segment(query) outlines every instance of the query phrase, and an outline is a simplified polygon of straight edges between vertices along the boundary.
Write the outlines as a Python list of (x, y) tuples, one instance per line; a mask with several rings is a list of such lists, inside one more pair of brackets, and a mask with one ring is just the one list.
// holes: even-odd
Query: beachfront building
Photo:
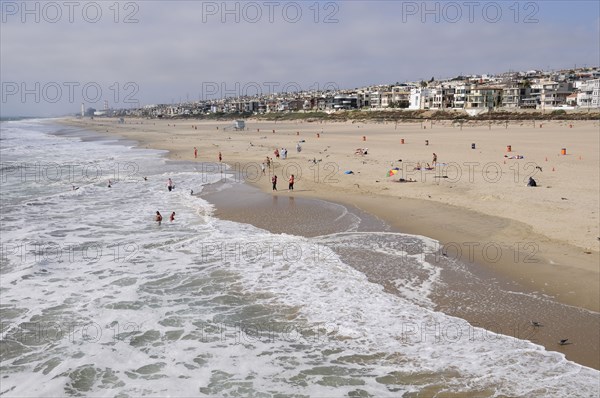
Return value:
[(530, 87), (524, 85), (520, 83), (512, 83), (503, 87), (502, 98), (502, 107), (512, 109), (520, 108), (523, 102), (523, 99), (530, 96)]
[(358, 99), (357, 95), (344, 95), (340, 94), (333, 97), (333, 110), (343, 110), (358, 109)]
[(305, 98), (303, 104), (303, 109), (304, 111), (308, 111), (312, 110), (315, 106), (317, 101), (312, 98)]
[(333, 96), (329, 95), (325, 95), (317, 99), (317, 109), (320, 111), (330, 111), (334, 109), (334, 100)]
[(578, 107), (585, 108), (600, 108), (600, 79), (595, 79), (582, 82), (579, 86), (579, 90), (576, 101)]
[(466, 84), (462, 83), (464, 84), (459, 84), (455, 86), (453, 105), (454, 108), (463, 109), (465, 108), (467, 97), (471, 92), (471, 84)]
[(502, 93), (503, 89), (499, 87), (482, 86), (471, 89), (471, 93), (467, 95), (467, 97), (465, 105), (465, 109), (492, 109), (497, 107), (501, 104), (502, 98)]
[(410, 104), (410, 89), (413, 87), (404, 84), (402, 85), (392, 87), (391, 94), (392, 94), (391, 99), (390, 107), (399, 108), (408, 108)]
[(535, 109), (539, 107), (541, 102), (541, 95), (542, 87), (536, 84), (531, 85), (529, 90), (529, 94), (522, 98), (520, 107), (524, 109)]
[(431, 106), (433, 98), (432, 97), (432, 90), (428, 88), (413, 88), (410, 92), (410, 101), (409, 108), (410, 110), (429, 109)]
[(380, 109), (389, 107), (392, 102), (392, 92), (385, 90), (379, 90), (371, 92), (370, 97), (370, 109)]
[(435, 87), (432, 91), (432, 101), (431, 108), (438, 109), (446, 109), (453, 108), (454, 104), (455, 88), (441, 85), (442, 86)]
[(367, 89), (368, 90), (358, 90), (357, 94), (358, 102), (358, 108), (370, 108), (371, 101), (370, 94), (371, 96), (371, 91)]
[(573, 87), (572, 83), (568, 82), (543, 81), (538, 84), (542, 86), (540, 94), (540, 107), (542, 110), (555, 108), (566, 104), (566, 99), (573, 91)]
[(274, 99), (268, 99), (266, 103), (266, 111), (267, 113), (276, 112), (278, 111), (278, 106), (279, 106), (278, 102)]

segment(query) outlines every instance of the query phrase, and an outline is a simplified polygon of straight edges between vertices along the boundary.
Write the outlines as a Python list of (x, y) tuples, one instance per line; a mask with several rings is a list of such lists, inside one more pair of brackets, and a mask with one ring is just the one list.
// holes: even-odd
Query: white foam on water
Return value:
[[(23, 179), (11, 168), (2, 181), (3, 198), (1, 283), (2, 307), (2, 396), (124, 395), (181, 396), (345, 396), (351, 395), (399, 396), (407, 392), (480, 392), (484, 396), (598, 396), (598, 372), (567, 361), (563, 355), (531, 343), (472, 327), (466, 321), (433, 311), (429, 295), (439, 281), (440, 266), (427, 258), (435, 253), (436, 242), (428, 238), (402, 234), (346, 232), (312, 239), (268, 232), (252, 226), (214, 218), (212, 205), (188, 192), (201, 192), (204, 186), (221, 180), (224, 176), (202, 173), (196, 164), (172, 163), (158, 156), (162, 152), (140, 150), (102, 142), (80, 142), (74, 138), (45, 135), (58, 127), (27, 121), (2, 126), (2, 162), (44, 162), (94, 164), (105, 171), (113, 164), (134, 163), (137, 168), (115, 180), (111, 189), (106, 186), (106, 176), (79, 182), (79, 190), (71, 191), (71, 181)], [(396, 294), (384, 290), (383, 283), (371, 283), (366, 274), (348, 265), (347, 256), (357, 256), (365, 267), (375, 269), (375, 278), (397, 275), (389, 284)], [(177, 186), (171, 193), (166, 190), (166, 179), (171, 177)], [(164, 217), (159, 227), (152, 217), (157, 209)], [(176, 211), (175, 223), (168, 220), (170, 212)]]

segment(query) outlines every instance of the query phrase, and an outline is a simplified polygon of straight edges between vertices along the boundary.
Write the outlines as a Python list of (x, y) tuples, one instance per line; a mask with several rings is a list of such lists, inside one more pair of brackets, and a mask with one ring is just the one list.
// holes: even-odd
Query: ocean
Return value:
[[(135, 143), (109, 138), (46, 120), (1, 121), (1, 257), (0, 270), (1, 372), (0, 395), (10, 397), (37, 396), (199, 396), (260, 397), (369, 397), (463, 396), (592, 397), (599, 395), (599, 372), (564, 359), (564, 355), (519, 338), (494, 333), (438, 311), (431, 298), (444, 282), (440, 275), (454, 261), (440, 256), (438, 243), (429, 238), (386, 231), (363, 231), (360, 218), (340, 205), (332, 205), (334, 232), (314, 237), (272, 233), (254, 226), (217, 218), (213, 206), (199, 194), (218, 183), (224, 191), (242, 183), (226, 166), (167, 160), (165, 152), (136, 148)], [(377, 272), (362, 272), (360, 268), (380, 270), (382, 283), (373, 280)], [(173, 191), (166, 190), (169, 177), (176, 183)], [(156, 210), (164, 217), (160, 226), (155, 220)]]

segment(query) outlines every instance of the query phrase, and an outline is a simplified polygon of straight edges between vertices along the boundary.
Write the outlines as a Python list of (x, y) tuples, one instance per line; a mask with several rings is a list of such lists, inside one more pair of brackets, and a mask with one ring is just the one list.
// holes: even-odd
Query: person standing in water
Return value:
[(173, 222), (175, 219), (175, 212), (172, 212), (170, 216), (170, 222)]
[(156, 211), (155, 221), (157, 222), (160, 227), (162, 220), (162, 216), (159, 211)]
[(277, 191), (277, 177), (275, 174), (272, 178), (272, 189), (273, 191)]
[(174, 186), (173, 182), (171, 178), (169, 178), (167, 182), (167, 186), (169, 193), (174, 187)]
[(222, 162), (222, 155), (220, 151), (218, 154), (219, 163), (220, 162)]
[(294, 175), (292, 174), (289, 179), (289, 189), (291, 192), (294, 188)]

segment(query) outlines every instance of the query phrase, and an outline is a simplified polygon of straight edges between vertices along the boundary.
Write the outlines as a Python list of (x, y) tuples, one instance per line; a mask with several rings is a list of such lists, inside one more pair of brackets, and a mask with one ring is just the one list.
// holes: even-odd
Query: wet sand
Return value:
[[(445, 268), (441, 275), (444, 286), (435, 289), (432, 297), (436, 310), (467, 320), (471, 325), (519, 339), (525, 339), (544, 346), (549, 350), (561, 352), (569, 359), (589, 367), (600, 369), (600, 352), (597, 343), (600, 339), (600, 316), (588, 310), (562, 304), (548, 297), (544, 300), (542, 292), (531, 290), (527, 284), (516, 281), (499, 271), (508, 265), (517, 266), (536, 266), (540, 258), (531, 257), (532, 264), (523, 263), (527, 253), (521, 253), (520, 265), (506, 259), (494, 269), (479, 262), (481, 255), (475, 256), (471, 262), (466, 252), (460, 258), (452, 245), (440, 245), (440, 252), (445, 252), (448, 259), (459, 262), (460, 266)], [(345, 231), (350, 225), (348, 214), (342, 222), (332, 222), (341, 215), (340, 205), (323, 200), (295, 197), (287, 189), (275, 195), (268, 194), (251, 185), (238, 183), (227, 189), (209, 188), (200, 195), (216, 207), (214, 215), (222, 219), (251, 224), (274, 233), (282, 233), (313, 237)], [(371, 282), (381, 284), (389, 293), (396, 294), (395, 287), (389, 282), (396, 279), (397, 267), (364, 262), (359, 255), (343, 259), (350, 265), (367, 275)], [(356, 231), (371, 232), (387, 231), (418, 234), (416, 228), (409, 232), (404, 228), (388, 224), (381, 219), (352, 206), (348, 206), (348, 211), (361, 221)], [(487, 223), (487, 233), (493, 234), (506, 226), (504, 219), (498, 218)], [(464, 334), (462, 338), (494, 339), (494, 334), (468, 336)], [(574, 344), (559, 346), (558, 341), (567, 337)], [(508, 254), (505, 247), (503, 255), (514, 260), (514, 253)], [(532, 320), (540, 322), (542, 326), (536, 327), (531, 324)], [(452, 325), (437, 325), (439, 331)]]

